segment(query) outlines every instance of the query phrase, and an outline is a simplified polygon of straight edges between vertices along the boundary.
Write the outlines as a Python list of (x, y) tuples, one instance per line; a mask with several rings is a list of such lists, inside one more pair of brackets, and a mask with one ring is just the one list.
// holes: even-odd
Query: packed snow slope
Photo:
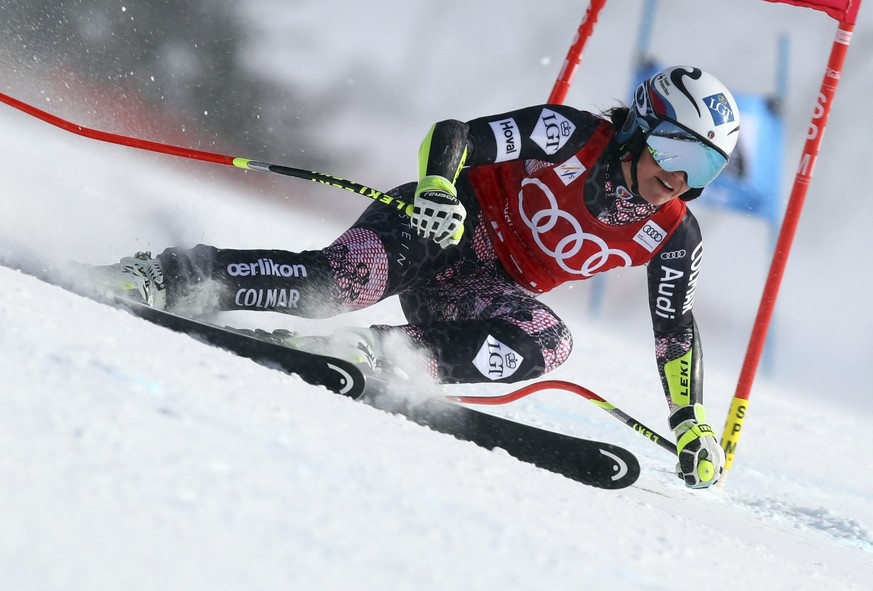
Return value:
[[(668, 454), (582, 399), (559, 393), (545, 393), (501, 410), (516, 420), (627, 445), (641, 457), (644, 473), (636, 486), (616, 493), (592, 489), (519, 462), (500, 452), (489, 452), (346, 399), (5, 268), (0, 268), (0, 401), (0, 583), (4, 589), (43, 590), (78, 589), (533, 589), (550, 588), (669, 589), (703, 580), (709, 589), (866, 589), (873, 574), (873, 482), (860, 454), (873, 446), (867, 415), (846, 413), (833, 399), (799, 405), (795, 395), (769, 386), (758, 389), (734, 470), (725, 489), (688, 492), (672, 473), (674, 462)], [(4, 256), (14, 258), (31, 246), (54, 259), (76, 249), (67, 243), (30, 244), (28, 232), (64, 220), (84, 234), (98, 233), (121, 252), (158, 246), (150, 241), (228, 239), (241, 246), (321, 241), (324, 221), (281, 208), (254, 205), (217, 183), (120, 150), (60, 135), (22, 117), (4, 117), (4, 127), (19, 138), (18, 168), (3, 207)], [(648, 344), (617, 339), (596, 322), (587, 322), (571, 361), (554, 376), (583, 383), (658, 430), (665, 430), (665, 410)], [(265, 314), (229, 314), (226, 321), (271, 327), (307, 324)], [(8, 197), (38, 182), (51, 209)], [(399, 319), (391, 303), (345, 322)], [(718, 428), (729, 400), (722, 394), (708, 405)], [(40, 174), (40, 161), (65, 162), (64, 174)], [(715, 379), (707, 383), (710, 392), (726, 392), (730, 386)], [(506, 388), (475, 387), (463, 392), (495, 392)], [(115, 208), (122, 199), (129, 211), (123, 215)]]
[[(635, 487), (615, 492), (592, 489), (367, 407), (0, 266), (0, 589), (20, 590), (453, 589), (666, 589), (700, 586), (708, 589), (867, 590), (873, 577), (873, 483), (864, 454), (873, 447), (869, 393), (869, 278), (857, 262), (870, 202), (854, 191), (866, 142), (853, 137), (852, 128), (870, 129), (861, 92), (869, 77), (870, 20), (863, 11), (808, 206), (814, 220), (803, 226), (784, 292), (780, 379), (758, 379), (736, 459), (724, 489), (691, 492), (672, 474), (674, 458), (582, 399), (552, 391), (495, 411), (543, 427), (625, 445), (640, 457), (644, 472)], [(35, 252), (49, 260), (109, 263), (136, 251), (202, 242), (236, 248), (317, 248), (334, 238), (364, 207), (352, 194), (284, 178), (258, 185), (263, 176), (149, 154), (77, 138), (5, 108), (0, 110), (2, 181), (0, 248), (8, 261)], [(361, 147), (361, 172), (329, 171), (383, 188), (411, 177), (419, 137), (435, 119), (511, 109), (544, 97), (577, 24), (578, 2), (526, 13), (526, 3), (465, 4), (470, 20), (495, 27), (492, 36), (463, 38), (462, 49), (476, 58), (453, 62), (435, 50), (405, 51), (428, 12), (457, 14), (458, 4), (423, 5), (422, 13), (356, 4), (322, 22), (323, 60), (281, 68), (281, 26), (291, 11), (254, 11), (273, 17), (253, 50), (277, 59), (256, 62), (286, 76), (345, 75), (347, 117), (325, 123), (325, 135), (338, 145)], [(577, 337), (573, 356), (553, 377), (582, 383), (663, 434), (667, 413), (656, 375), (643, 293), (644, 270), (622, 273), (634, 290), (619, 292), (601, 317), (585, 315), (586, 285), (553, 296)], [(705, 14), (710, 3), (675, 1), (698, 21), (726, 26), (705, 29), (710, 43), (690, 44), (695, 31), (655, 39), (674, 62), (698, 58), (729, 83), (767, 84), (769, 77), (730, 35), (771, 41), (776, 17), (794, 25), (809, 63), (793, 66), (799, 86), (790, 111), (806, 126), (825, 58), (835, 25), (823, 18), (767, 4), (761, 19)], [(736, 381), (742, 342), (725, 325), (747, 328), (761, 285), (746, 275), (733, 275), (738, 235), (761, 238), (749, 221), (714, 215), (704, 225), (709, 265), (696, 300), (707, 353), (707, 407), (717, 432), (721, 428)], [(627, 60), (640, 2), (613, 2), (605, 10), (579, 80), (606, 80), (610, 87), (593, 99), (591, 83), (574, 102), (606, 106), (624, 93)], [(400, 322), (399, 308), (391, 302), (326, 323), (265, 314), (226, 314), (228, 324), (321, 332), (341, 323)], [(446, 76), (420, 76), (421, 68), (443, 68), (452, 62), (471, 95), (430, 86)], [(75, 109), (53, 83), (35, 78), (32, 88), (44, 108)], [(765, 265), (756, 244), (739, 250), (745, 271)], [(298, 18), (317, 24), (329, 8), (302, 3)], [(621, 76), (610, 79), (607, 52), (621, 61)], [(786, 367), (809, 379), (810, 389), (785, 378)], [(506, 387), (459, 387), (461, 393), (504, 392)], [(351, 55), (374, 68), (345, 70)], [(536, 79), (513, 76), (540, 67)], [(549, 48), (533, 54), (520, 45)], [(381, 94), (369, 84), (382, 79)]]

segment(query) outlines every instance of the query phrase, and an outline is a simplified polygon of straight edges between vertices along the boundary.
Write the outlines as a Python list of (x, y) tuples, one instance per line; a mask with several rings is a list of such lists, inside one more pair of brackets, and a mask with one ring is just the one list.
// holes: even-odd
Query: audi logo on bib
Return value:
[(622, 250), (610, 247), (603, 239), (596, 235), (584, 231), (579, 221), (570, 213), (560, 208), (558, 201), (551, 189), (538, 178), (524, 178), (521, 183), (521, 189), (518, 194), (518, 206), (520, 217), (531, 233), (533, 240), (541, 251), (553, 260), (567, 273), (589, 277), (601, 271), (618, 266), (630, 266), (632, 262), (631, 256)]

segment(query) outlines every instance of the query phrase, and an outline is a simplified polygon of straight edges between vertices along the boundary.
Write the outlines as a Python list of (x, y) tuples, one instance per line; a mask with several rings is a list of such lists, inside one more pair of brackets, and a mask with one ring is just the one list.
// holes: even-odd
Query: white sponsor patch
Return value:
[(489, 334), (473, 361), (474, 366), (487, 378), (491, 380), (498, 380), (512, 376), (523, 362), (524, 358), (516, 352)]
[(547, 155), (551, 155), (556, 153), (559, 149), (563, 147), (575, 130), (575, 125), (562, 115), (548, 108), (544, 108), (540, 115), (540, 118), (531, 135), (531, 139), (539, 145)]
[(263, 258), (253, 262), (233, 263), (227, 264), (227, 271), (230, 276), (273, 276), (290, 278), (303, 277), (308, 277), (307, 271), (305, 266), (301, 264), (277, 264), (271, 259)]
[(297, 308), (300, 297), (299, 290), (278, 288), (276, 289), (246, 289), (244, 288), (237, 291), (234, 302), (237, 306), (242, 307), (267, 308), (273, 309), (278, 308)]
[(643, 246), (649, 252), (653, 252), (662, 242), (666, 237), (667, 233), (659, 225), (652, 221), (648, 221), (637, 233), (634, 237), (634, 241)]
[(578, 178), (585, 172), (586, 168), (576, 156), (574, 156), (565, 162), (554, 167), (553, 169), (565, 186), (570, 184)]
[(497, 148), (497, 156), (495, 162), (502, 162), (518, 158), (520, 147), (521, 137), (519, 129), (514, 119), (510, 118), (489, 123), (494, 134)]

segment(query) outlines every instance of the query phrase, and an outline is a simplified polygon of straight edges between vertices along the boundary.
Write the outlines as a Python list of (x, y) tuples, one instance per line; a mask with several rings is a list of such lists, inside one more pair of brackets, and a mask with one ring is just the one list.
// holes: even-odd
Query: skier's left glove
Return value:
[(413, 212), (411, 218), (411, 225), (422, 238), (432, 239), (442, 248), (459, 243), (464, 231), (463, 223), (466, 217), (466, 210), (457, 198), (456, 190), (452, 182), (440, 175), (424, 176), (416, 186)]
[(725, 454), (711, 427), (706, 422), (706, 414), (703, 405), (695, 404), (677, 408), (670, 416), (670, 425), (676, 437), (679, 461), (677, 465), (677, 474), (685, 483), (687, 487), (696, 489), (709, 487), (719, 481), (725, 462)]

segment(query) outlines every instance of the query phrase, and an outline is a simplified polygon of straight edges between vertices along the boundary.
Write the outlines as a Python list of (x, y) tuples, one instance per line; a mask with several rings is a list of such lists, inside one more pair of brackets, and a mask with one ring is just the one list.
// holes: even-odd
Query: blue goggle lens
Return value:
[(671, 122), (661, 122), (647, 135), (646, 144), (654, 159), (662, 169), (671, 172), (686, 172), (689, 187), (702, 188), (711, 183), (726, 166), (728, 159), (723, 153), (705, 142), (697, 135)]

